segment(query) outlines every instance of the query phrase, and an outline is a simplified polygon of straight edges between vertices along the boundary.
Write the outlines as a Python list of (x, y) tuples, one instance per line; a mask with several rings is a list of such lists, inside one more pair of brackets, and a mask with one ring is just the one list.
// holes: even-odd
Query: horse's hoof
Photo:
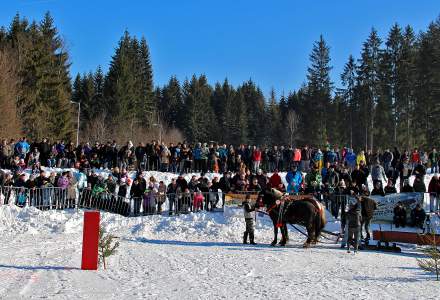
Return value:
[(273, 241), (270, 245), (274, 247), (275, 245), (276, 247), (276, 241)]
[(310, 244), (308, 243), (304, 243), (303, 246), (303, 248), (310, 248)]

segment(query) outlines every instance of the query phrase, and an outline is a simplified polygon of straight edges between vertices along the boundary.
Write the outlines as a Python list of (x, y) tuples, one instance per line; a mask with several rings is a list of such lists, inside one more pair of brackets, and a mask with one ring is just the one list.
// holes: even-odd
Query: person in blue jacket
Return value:
[(298, 193), (301, 189), (302, 182), (303, 180), (301, 172), (297, 170), (297, 166), (293, 165), (291, 169), (292, 170), (288, 172), (286, 176), (286, 180), (288, 184), (287, 187), (287, 192), (290, 193)]
[(202, 157), (202, 146), (200, 142), (199, 143), (198, 142), (193, 150), (194, 167), (194, 171), (199, 172), (203, 171), (202, 170), (202, 165), (201, 161)]
[(347, 164), (352, 171), (355, 168), (356, 164), (356, 155), (353, 150), (354, 149), (348, 149), (348, 153), (346, 155), (345, 159), (347, 163)]
[(15, 145), (14, 149), (17, 156), (19, 156), (20, 159), (24, 159), (29, 151), (30, 150), (30, 146), (25, 137), (24, 137)]

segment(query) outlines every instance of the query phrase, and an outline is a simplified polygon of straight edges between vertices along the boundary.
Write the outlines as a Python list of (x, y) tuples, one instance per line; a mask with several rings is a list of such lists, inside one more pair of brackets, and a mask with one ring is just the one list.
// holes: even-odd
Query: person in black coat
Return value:
[(384, 187), (384, 191), (386, 195), (391, 194), (397, 193), (397, 191), (395, 187), (394, 183), (392, 179), (388, 179), (388, 182), (385, 188)]
[(374, 195), (381, 196), (385, 196), (385, 193), (382, 186), (382, 182), (380, 181), (376, 181), (376, 182), (372, 191), (371, 192), (372, 197)]
[(354, 170), (351, 173), (351, 177), (352, 181), (354, 181), (358, 187), (362, 186), (363, 183), (364, 185), (367, 179), (367, 176), (363, 170), (361, 170), (359, 165), (356, 165)]
[(167, 195), (169, 202), (169, 215), (173, 215), (172, 214), (177, 207), (176, 208), (177, 203), (176, 202), (177, 198), (176, 196), (179, 185), (178, 185), (176, 180), (174, 177), (169, 185), (168, 184), (167, 191)]
[(48, 160), (50, 157), (51, 151), (52, 149), (50, 144), (48, 143), (46, 138), (45, 137), (39, 145), (38, 144), (38, 149), (40, 153), (40, 162), (42, 166), (47, 166)]
[(177, 185), (181, 188), (181, 191), (186, 191), (184, 190), (188, 189), (188, 183), (183, 176), (184, 175), (179, 175), (176, 181)]
[(411, 211), (411, 224), (413, 227), (417, 227), (423, 229), (426, 216), (426, 214), (424, 210), (421, 206), (420, 204), (417, 204), (415, 208)]
[(134, 181), (130, 190), (130, 195), (132, 199), (133, 203), (134, 216), (135, 215), (139, 215), (143, 195), (146, 190), (147, 185), (145, 179), (139, 174), (138, 174)]
[(409, 180), (407, 179), (405, 179), (403, 185), (403, 189), (402, 187), (401, 193), (410, 193), (414, 192), (414, 188), (409, 184)]
[(397, 227), (395, 228), (401, 227), (405, 227), (406, 225), (406, 211), (401, 202), (399, 201), (394, 209), (394, 218), (393, 216), (394, 225)]

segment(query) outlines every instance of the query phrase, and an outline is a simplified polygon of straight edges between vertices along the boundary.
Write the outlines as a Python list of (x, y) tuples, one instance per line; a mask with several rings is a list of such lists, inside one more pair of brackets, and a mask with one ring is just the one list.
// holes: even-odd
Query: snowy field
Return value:
[[(0, 211), (0, 229), (3, 233), (0, 238), (0, 299), (7, 299), (172, 299), (242, 299), (251, 297), (259, 299), (439, 299), (440, 283), (434, 281), (433, 275), (423, 273), (417, 266), (416, 259), (420, 255), (416, 248), (405, 248), (401, 254), (364, 251), (357, 254), (348, 254), (334, 244), (321, 244), (311, 249), (302, 249), (303, 236), (291, 230), (291, 239), (288, 246), (284, 248), (267, 246), (272, 239), (272, 225), (263, 218), (258, 219), (256, 233), (257, 246), (240, 245), (244, 224), (240, 210), (229, 209), (223, 213), (201, 213), (172, 217), (154, 216), (131, 218), (105, 213), (101, 214), (103, 224), (106, 229), (119, 237), (121, 245), (117, 254), (110, 258), (108, 270), (80, 271), (83, 212), (70, 211), (40, 211), (33, 208), (20, 209), (14, 206), (1, 206)], [(330, 222), (328, 229), (335, 230), (339, 225)]]

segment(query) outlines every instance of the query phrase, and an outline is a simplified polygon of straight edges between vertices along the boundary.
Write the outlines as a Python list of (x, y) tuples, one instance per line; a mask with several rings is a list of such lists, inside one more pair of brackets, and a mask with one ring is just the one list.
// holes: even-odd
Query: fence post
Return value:
[(25, 192), (26, 190), (25, 194), (26, 196), (25, 207), (28, 207), (29, 206), (30, 198), (30, 189), (26, 189)]

